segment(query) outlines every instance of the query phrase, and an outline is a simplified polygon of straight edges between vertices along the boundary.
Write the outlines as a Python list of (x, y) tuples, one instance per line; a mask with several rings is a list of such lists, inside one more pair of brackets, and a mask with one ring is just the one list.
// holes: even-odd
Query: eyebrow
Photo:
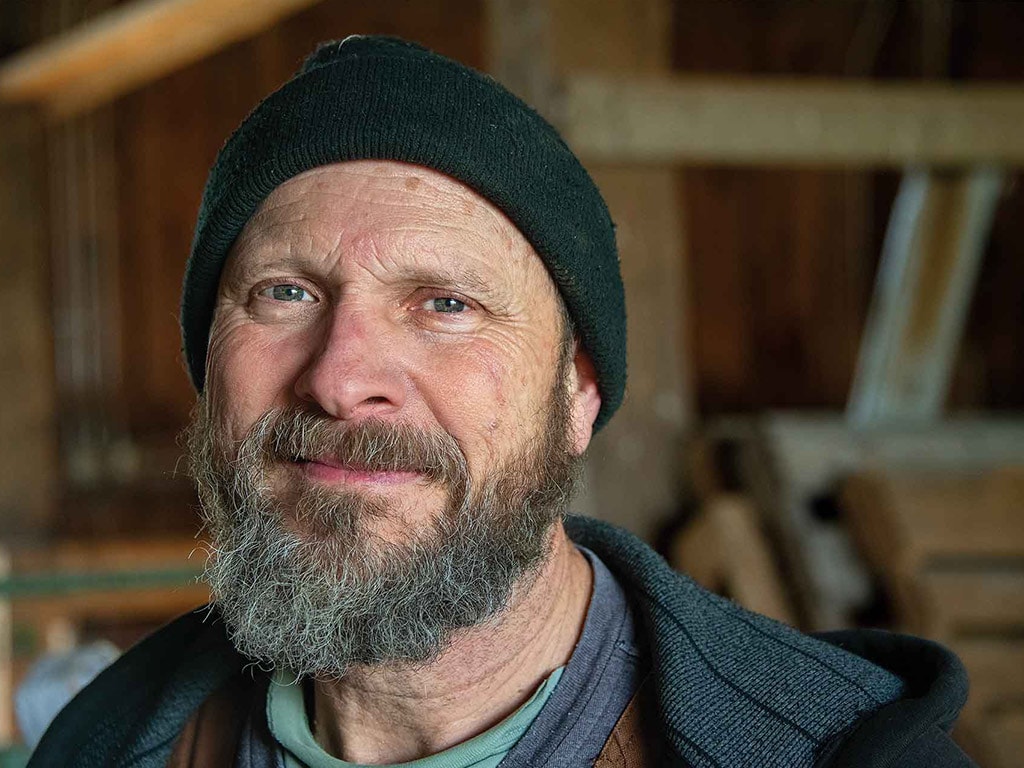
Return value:
[(462, 287), (487, 294), (493, 293), (495, 289), (494, 282), (486, 280), (474, 269), (460, 265), (452, 268), (414, 268), (403, 272), (400, 279), (404, 282), (441, 287), (447, 286)]
[[(486, 297), (493, 297), (498, 291), (494, 281), (485, 279), (479, 272), (471, 267), (459, 264), (451, 267), (413, 267), (396, 271), (394, 278), (395, 282), (428, 286), (460, 288), (481, 294)], [(236, 266), (238, 278), (244, 281), (254, 279), (259, 273), (266, 272), (302, 270), (306, 265), (289, 254), (265, 260), (257, 259), (244, 259)]]

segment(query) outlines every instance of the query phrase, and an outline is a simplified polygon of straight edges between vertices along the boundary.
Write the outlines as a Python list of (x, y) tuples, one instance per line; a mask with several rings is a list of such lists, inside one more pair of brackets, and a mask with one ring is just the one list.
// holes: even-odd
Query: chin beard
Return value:
[[(204, 525), (212, 547), (205, 574), (216, 606), (238, 651), (268, 669), (283, 668), (295, 675), (337, 679), (353, 666), (431, 662), (446, 648), (457, 630), (477, 626), (503, 613), (517, 589), (526, 589), (549, 555), (554, 524), (561, 520), (580, 480), (582, 460), (569, 449), (569, 401), (561, 389), (554, 390), (537, 436), (472, 489), (465, 459), (453, 437), (373, 420), (347, 426), (322, 414), (293, 410), (267, 412), (250, 430), (232, 459), (225, 458), (205, 397), (201, 396), (186, 434), (192, 476), (198, 488)], [(384, 499), (371, 493), (305, 483), (286, 501), (271, 488), (270, 475), (285, 461), (329, 454), (344, 462), (377, 469), (414, 469), (446, 492), (447, 499), (434, 519), (399, 542), (384, 541), (373, 533), (374, 520), (399, 513)]]

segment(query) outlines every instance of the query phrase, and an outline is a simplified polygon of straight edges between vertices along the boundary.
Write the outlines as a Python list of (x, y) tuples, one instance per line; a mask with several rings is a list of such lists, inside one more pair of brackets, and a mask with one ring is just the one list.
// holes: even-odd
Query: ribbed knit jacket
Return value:
[[(884, 633), (846, 632), (815, 638), (747, 611), (704, 590), (671, 568), (642, 541), (619, 529), (587, 518), (569, 517), (565, 525), (572, 539), (596, 552), (618, 578), (643, 621), (643, 636), (655, 677), (661, 741), (656, 747), (663, 765), (695, 767), (774, 766), (789, 768), (853, 767), (959, 768), (973, 765), (946, 735), (966, 697), (966, 675), (954, 656), (931, 642)], [(57, 717), (32, 757), (28, 768), (153, 768), (164, 765), (185, 722), (207, 697), (235, 676), (256, 674), (233, 648), (216, 614), (203, 610), (182, 617), (135, 646), (79, 694)]]

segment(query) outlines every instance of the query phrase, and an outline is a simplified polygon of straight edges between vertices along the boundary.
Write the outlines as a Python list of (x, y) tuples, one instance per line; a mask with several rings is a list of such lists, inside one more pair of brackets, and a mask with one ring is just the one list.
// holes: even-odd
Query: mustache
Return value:
[(466, 458), (455, 438), (443, 430), (433, 430), (403, 423), (395, 423), (373, 418), (357, 422), (341, 422), (324, 415), (297, 408), (270, 410), (253, 426), (248, 443), (260, 453), (264, 461), (279, 462), (325, 461), (365, 471), (415, 472), (435, 483), (449, 483), (466, 476)]

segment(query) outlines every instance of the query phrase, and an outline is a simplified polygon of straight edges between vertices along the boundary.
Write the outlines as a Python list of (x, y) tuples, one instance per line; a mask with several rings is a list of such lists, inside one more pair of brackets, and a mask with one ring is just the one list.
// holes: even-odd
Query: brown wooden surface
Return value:
[[(101, 541), (67, 540), (49, 545), (13, 548), (4, 553), (13, 577), (86, 577), (93, 574), (173, 573), (202, 570), (208, 551), (206, 544), (190, 536), (151, 536), (126, 539), (109, 538)], [(15, 625), (43, 627), (53, 622), (65, 621), (77, 625), (87, 621), (164, 621), (208, 601), (209, 589), (184, 574), (180, 584), (127, 584), (122, 588), (61, 589), (48, 593), (14, 595), (8, 599), (13, 606), (13, 621)]]
[(983, 764), (988, 768), (1016, 768), (1020, 763), (1021, 755), (1024, 755), (1024, 707), (1018, 705), (1009, 707), (990, 715), (984, 727), (983, 737), (986, 744), (988, 760)]
[(767, 78), (721, 79), (690, 77), (626, 77), (617, 70), (616, 76), (568, 75), (563, 83), (566, 139), (585, 161), (728, 165), (901, 168), (912, 164), (951, 166), (990, 164), (1018, 167), (1024, 165), (1024, 139), (1017, 127), (1024, 121), (1024, 94), (1013, 84), (956, 86)]
[(560, 117), (555, 111), (559, 101), (554, 78), (552, 4), (549, 0), (484, 0), (484, 26), (483, 30), (487, 71), (507, 88), (551, 122), (557, 124)]
[(966, 720), (990, 714), (990, 710), (1021, 699), (1024, 694), (1024, 643), (1014, 638), (983, 637), (979, 639), (969, 638), (955, 638), (948, 641), (950, 647), (959, 657), (967, 669), (970, 680), (970, 691), (964, 714)]
[[(840, 415), (802, 412), (782, 412), (751, 421), (747, 431), (735, 427), (716, 430), (735, 437), (740, 442), (736, 463), (743, 483), (767, 515), (783, 549), (810, 628), (821, 630), (852, 625), (858, 612), (871, 601), (872, 576), (847, 529), (853, 525), (870, 536), (876, 528), (858, 515), (862, 507), (868, 516), (877, 515), (875, 499), (866, 498), (867, 505), (847, 509), (840, 496), (844, 480), (867, 473), (920, 473), (925, 467), (935, 474), (955, 476), (967, 473), (985, 474), (997, 466), (1024, 466), (1024, 422), (999, 418), (949, 419), (932, 426), (908, 425), (855, 430)], [(885, 559), (875, 556), (876, 569), (885, 565)], [(726, 422), (744, 423), (737, 417)]]
[(678, 219), (680, 192), (677, 176), (672, 170), (598, 166), (590, 170), (605, 197), (615, 222), (626, 295), (629, 378), (626, 399), (618, 414), (593, 441), (588, 457), (587, 492), (593, 504), (589, 512), (649, 538), (677, 503), (681, 490), (682, 446), (693, 414), (685, 365), (685, 280), (686, 258), (682, 223)]
[(687, 192), (684, 202), (688, 231), (691, 364), (698, 410), (704, 414), (756, 410), (760, 408), (841, 407), (848, 396), (877, 255), (870, 249), (863, 218), (849, 219), (859, 180), (837, 172), (700, 169), (685, 168), (682, 173)]
[(1020, 511), (1024, 502), (1024, 471), (1017, 466), (974, 470), (922, 470), (920, 457), (917, 470), (881, 470), (847, 479), (843, 493), (845, 518), (892, 600), (897, 628), (941, 640), (960, 656), (970, 678), (970, 693), (958, 732), (965, 746), (982, 765), (1007, 766), (1006, 758), (1020, 746), (1019, 718), (1006, 716), (1024, 697), (1024, 567), (1024, 527), (1020, 523)]
[(14, 58), (0, 64), (0, 101), (37, 104), (55, 117), (64, 118), (87, 111), (188, 64), (201, 59), (224, 46), (249, 36), (320, 0), (136, 0), (110, 10), (32, 48), (19, 52)]
[(1024, 505), (1024, 469), (1008, 468), (974, 473), (911, 471), (886, 473), (880, 472), (853, 477), (845, 483), (843, 499), (851, 527), (866, 556), (881, 570), (903, 573), (916, 573), (929, 565), (958, 558), (984, 558), (990, 560), (1024, 558), (1024, 525), (1020, 525), (1020, 513)]
[(205, 560), (206, 545), (199, 539), (190, 536), (106, 538), (96, 543), (78, 539), (65, 540), (44, 546), (32, 546), (9, 548), (8, 555), (11, 571), (15, 574), (27, 574), (65, 572), (123, 571), (170, 569), (184, 569), (201, 566)]
[(0, 264), (4, 276), (0, 284), (0, 435), (0, 533), (7, 536), (40, 528), (49, 517), (58, 477), (57, 456), (57, 407), (54, 384), (52, 315), (50, 309), (50, 282), (45, 149), (41, 120), (35, 110), (0, 108), (0, 230), (3, 240), (0, 250)]
[(1024, 631), (1024, 569), (1000, 568), (985, 569), (978, 564), (958, 569), (925, 571), (918, 576), (916, 592), (912, 597), (920, 617), (913, 629), (929, 636), (943, 637), (959, 633), (983, 632), (1012, 634)]
[(149, 622), (162, 624), (181, 614), (203, 605), (209, 601), (209, 590), (204, 584), (192, 583), (174, 587), (152, 587), (132, 589), (101, 590), (56, 596), (36, 597), (29, 601), (15, 602), (11, 609), (12, 625), (18, 627), (44, 627), (52, 622), (67, 621), (74, 623), (101, 621), (106, 622)]
[[(848, 394), (882, 238), (899, 178), (898, 172), (691, 167), (684, 168), (693, 372), (697, 410), (703, 415), (786, 408), (843, 407)], [(922, 77), (921, 20), (913, 4), (750, 2), (743, 0), (697, 0), (674, 4), (674, 68), (679, 75), (873, 78), (883, 81)], [(1017, 173), (1000, 203), (955, 369), (949, 407), (1013, 409), (1024, 406), (1024, 355), (1024, 307), (1019, 286), (1024, 283), (1024, 260), (1019, 258), (1024, 216), (1024, 188)], [(1019, 42), (1024, 26), (1024, 4), (984, 1), (954, 4), (953, 45), (948, 74), (968, 84), (981, 79), (1021, 81), (1024, 71)]]

